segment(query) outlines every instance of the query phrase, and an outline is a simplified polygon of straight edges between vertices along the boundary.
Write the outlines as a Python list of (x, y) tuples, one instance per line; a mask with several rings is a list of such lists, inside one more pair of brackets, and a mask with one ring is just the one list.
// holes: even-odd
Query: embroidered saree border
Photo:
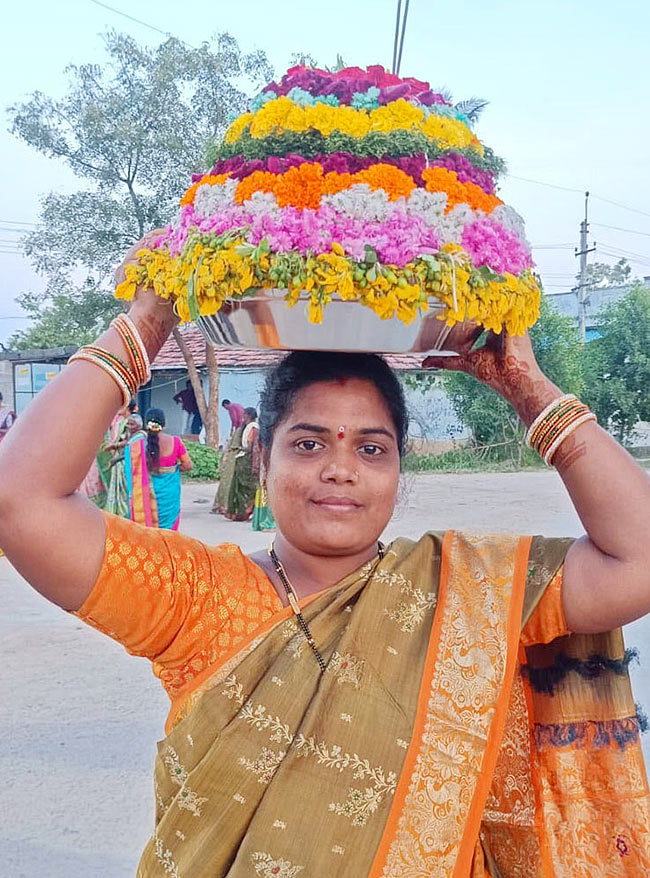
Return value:
[[(484, 554), (481, 562), (498, 564), (501, 570), (489, 569), (480, 583), (475, 581), (476, 599), (469, 608), (466, 595), (458, 595), (463, 571), (469, 579), (468, 564), (472, 552), (480, 554), (481, 538), (473, 539), (448, 531), (443, 542), (439, 597), (422, 679), (413, 734), (387, 823), (369, 877), (396, 876), (413, 868), (431, 874), (460, 878), (469, 874), (482, 815), (498, 753), (510, 696), (510, 687), (516, 667), (530, 539), (504, 536), (493, 559)], [(450, 670), (455, 664), (462, 677), (461, 661), (474, 662), (473, 680), (483, 679), (469, 706), (478, 727), (466, 720), (464, 745), (462, 732), (443, 716), (445, 705), (437, 695), (453, 688)], [(476, 640), (481, 631), (494, 639), (480, 650)], [(443, 651), (448, 645), (452, 662), (445, 667)], [(451, 638), (465, 626), (464, 633), (451, 649)], [(490, 688), (493, 706), (484, 704)], [(480, 728), (479, 713), (484, 713), (484, 730)], [(479, 743), (482, 732), (487, 731), (483, 748)], [(453, 734), (445, 736), (441, 731), (448, 726)], [(507, 614), (498, 612), (497, 605), (507, 608)]]

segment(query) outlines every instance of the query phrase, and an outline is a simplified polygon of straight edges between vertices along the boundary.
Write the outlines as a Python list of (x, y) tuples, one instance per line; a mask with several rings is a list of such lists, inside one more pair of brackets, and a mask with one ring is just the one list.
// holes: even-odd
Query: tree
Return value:
[(584, 400), (598, 416), (599, 422), (613, 430), (620, 442), (628, 442), (632, 437), (638, 422), (650, 420), (650, 290), (641, 283), (635, 283), (627, 295), (609, 306), (598, 318), (597, 327), (600, 337), (589, 341), (585, 348), (585, 372), (586, 384)]
[[(18, 300), (36, 320), (35, 327), (14, 337), (15, 344), (31, 345), (44, 337), (59, 344), (84, 342), (107, 324), (117, 309), (112, 300), (112, 271), (127, 248), (148, 230), (168, 223), (193, 172), (203, 170), (206, 144), (222, 135), (231, 117), (245, 111), (248, 99), (239, 85), (244, 77), (252, 87), (259, 87), (273, 76), (264, 53), (243, 54), (234, 38), (224, 33), (194, 50), (172, 37), (154, 49), (142, 47), (127, 35), (111, 32), (104, 37), (108, 62), (69, 67), (70, 87), (65, 97), (58, 101), (38, 91), (25, 102), (11, 107), (13, 132), (44, 155), (64, 161), (88, 187), (71, 195), (52, 193), (44, 199), (40, 229), (26, 236), (25, 249), (37, 269), (48, 279), (44, 295), (26, 293)], [(206, 428), (211, 442), (218, 445), (218, 405), (206, 403), (201, 386), (193, 379), (195, 393), (209, 412)], [(216, 358), (210, 358), (213, 363), (211, 382), (216, 369)]]
[(588, 265), (586, 271), (587, 287), (601, 287), (621, 285), (627, 283), (630, 279), (632, 270), (626, 259), (622, 258), (616, 264), (612, 265), (605, 263), (596, 262)]
[[(477, 444), (481, 446), (495, 446), (496, 457), (509, 459), (518, 466), (521, 465), (525, 446), (525, 429), (517, 414), (508, 403), (491, 389), (481, 384), (472, 377), (460, 372), (442, 372), (442, 380), (458, 418), (470, 429)], [(583, 385), (582, 362), (582, 349), (578, 331), (572, 319), (561, 315), (553, 306), (546, 297), (542, 296), (540, 319), (530, 331), (531, 340), (539, 365), (547, 376), (567, 393), (581, 394)]]

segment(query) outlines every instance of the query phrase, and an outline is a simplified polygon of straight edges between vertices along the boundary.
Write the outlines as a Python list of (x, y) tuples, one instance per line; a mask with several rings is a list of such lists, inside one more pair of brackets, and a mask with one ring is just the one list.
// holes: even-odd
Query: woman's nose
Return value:
[(358, 481), (359, 475), (355, 459), (348, 460), (346, 456), (339, 454), (325, 464), (321, 473), (321, 479), (326, 482), (333, 482), (338, 484), (349, 483), (353, 484)]

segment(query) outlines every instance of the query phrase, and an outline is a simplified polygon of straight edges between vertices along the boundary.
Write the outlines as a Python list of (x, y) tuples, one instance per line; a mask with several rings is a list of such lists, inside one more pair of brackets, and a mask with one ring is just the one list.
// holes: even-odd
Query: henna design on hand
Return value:
[(448, 358), (441, 360), (433, 356), (425, 359), (423, 366), (433, 366), (466, 372), (493, 389), (507, 400), (515, 409), (527, 427), (549, 402), (560, 395), (560, 391), (539, 370), (528, 337), (516, 338), (503, 334), (499, 336), (491, 336), (484, 347), (465, 353), (454, 359)]
[(577, 439), (575, 435), (570, 435), (562, 444), (553, 457), (552, 464), (562, 476), (580, 459), (586, 455), (587, 451), (587, 444), (583, 441)]
[(168, 308), (166, 312), (144, 311), (134, 308), (130, 313), (141, 336), (149, 356), (152, 361), (164, 344), (177, 321), (172, 309), (172, 302), (160, 303)]

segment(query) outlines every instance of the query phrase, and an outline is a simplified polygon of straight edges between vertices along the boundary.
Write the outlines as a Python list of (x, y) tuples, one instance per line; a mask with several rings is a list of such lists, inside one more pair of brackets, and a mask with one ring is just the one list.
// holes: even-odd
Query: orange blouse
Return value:
[[(256, 634), (262, 634), (283, 616), (291, 616), (291, 609), (284, 607), (273, 585), (263, 571), (244, 554), (238, 546), (229, 543), (211, 547), (178, 532), (146, 527), (104, 512), (106, 524), (105, 555), (97, 581), (88, 597), (75, 615), (122, 644), (132, 654), (149, 658), (153, 663), (153, 672), (162, 682), (174, 706), (183, 700), (218, 667)], [(522, 642), (526, 645), (548, 641), (568, 633), (561, 605), (561, 568), (522, 631)]]

